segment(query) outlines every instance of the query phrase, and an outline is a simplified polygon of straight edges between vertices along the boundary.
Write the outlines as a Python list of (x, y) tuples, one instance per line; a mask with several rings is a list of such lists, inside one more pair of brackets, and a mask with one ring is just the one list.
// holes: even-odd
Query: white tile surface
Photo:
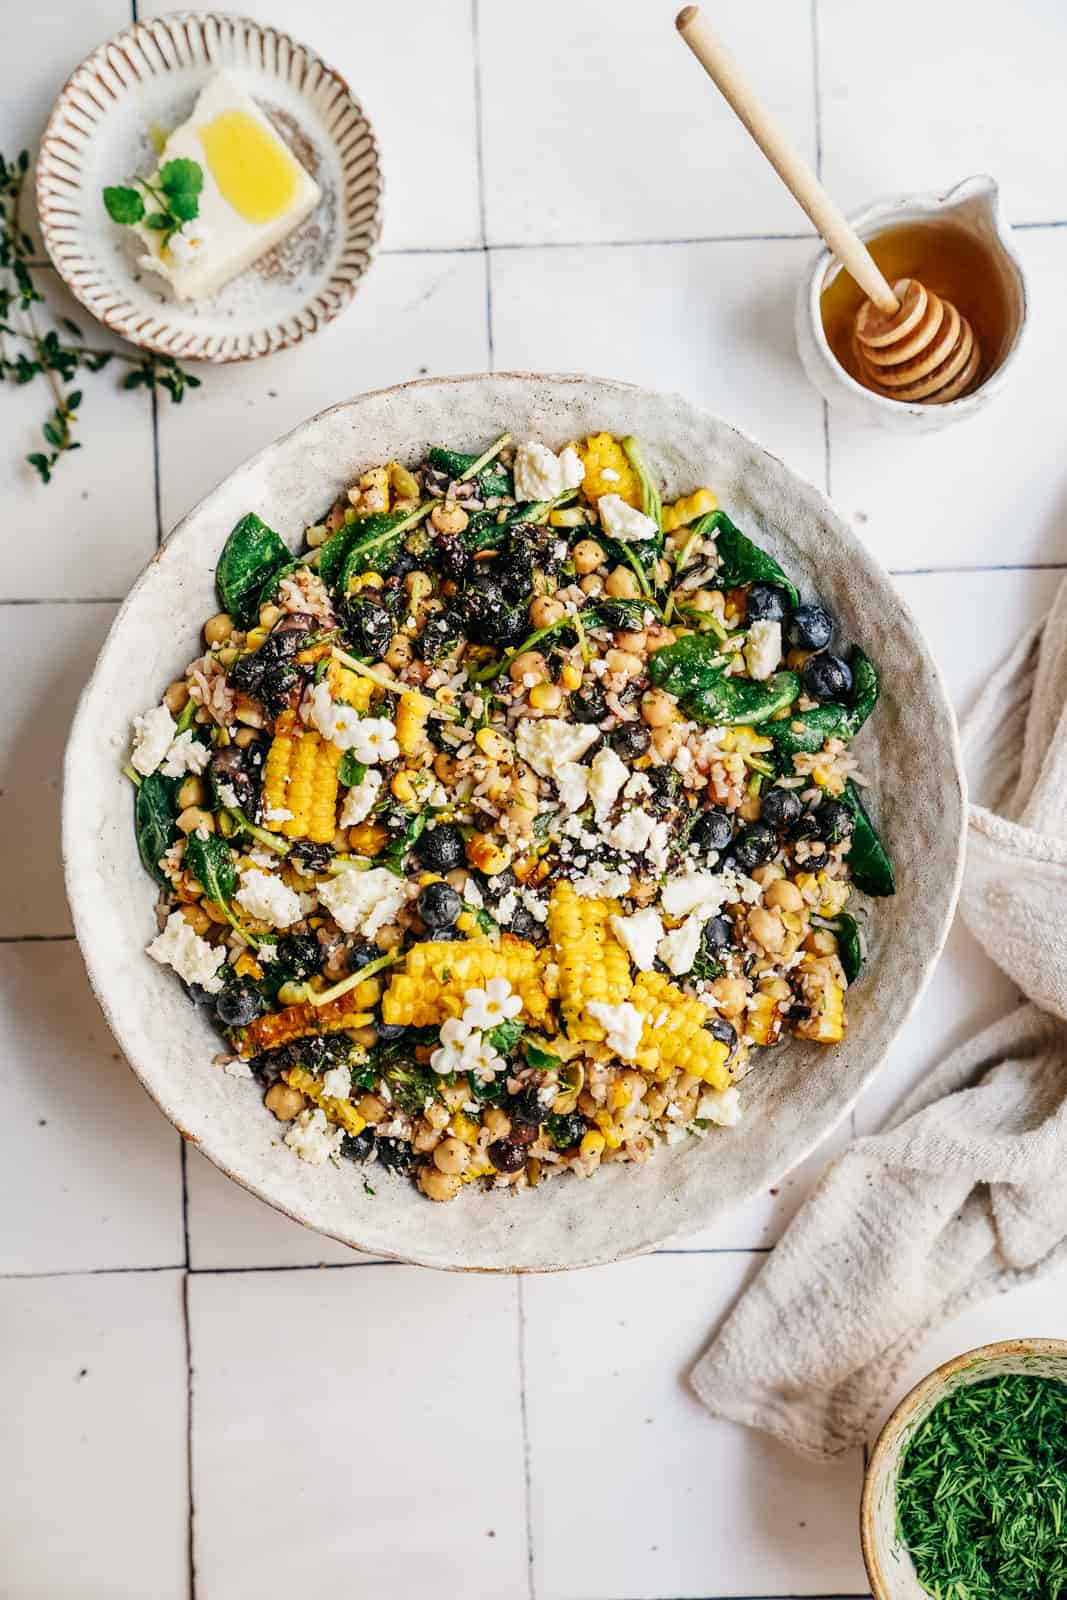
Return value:
[(541, 1600), (651, 1600), (655, 1597), (854, 1594), (867, 1589), (854, 1533), (863, 1464), (859, 1452), (830, 1469), (800, 1468), (794, 1455), (768, 1439), (711, 1418), (684, 1384), (685, 1374), (754, 1268), (752, 1257), (725, 1255), (658, 1256), (609, 1268), (523, 1280), (535, 1588)]
[[(487, 227), (490, 243), (661, 239), (809, 230), (806, 219), (775, 177), (674, 31), (674, 6), (656, 7), (639, 0), (545, 0), (530, 9), (516, 0), (490, 0), (480, 7)], [(807, 8), (786, 0), (766, 0), (758, 8), (739, 0), (726, 0), (715, 7), (714, 23), (724, 41), (758, 78), (761, 91), (798, 148), (813, 162), (815, 138), (811, 35)]]
[(987, 411), (944, 433), (918, 439), (883, 432), (830, 413), (831, 494), (841, 512), (858, 520), (857, 529), (883, 563), (893, 570), (1067, 562), (1067, 460), (1063, 448), (1063, 403), (1058, 354), (1067, 339), (1067, 298), (1061, 290), (1067, 273), (1067, 229), (1027, 231), (1019, 238), (1031, 278), (1033, 324), (1010, 386)]
[(1062, 142), (1050, 136), (1049, 112), (1059, 101), (1067, 68), (1067, 35), (1060, 0), (1030, 0), (1006, 10), (997, 0), (903, 0), (893, 8), (893, 37), (901, 47), (892, 52), (892, 69), (874, 41), (869, 10), (853, 0), (819, 0), (823, 178), (840, 203), (853, 210), (883, 193), (941, 190), (976, 172), (991, 172), (1002, 184), (1007, 215), (1014, 220), (1047, 220), (1067, 218), (1067, 172), (1062, 157)]
[(4, 857), (4, 893), (0, 901), (0, 937), (64, 934), (72, 930), (60, 865), (59, 807), (64, 745), (75, 704), (113, 616), (112, 605), (9, 605), (0, 609), (0, 660), (5, 690), (0, 702), (0, 825), (10, 846)]
[[(316, 0), (243, 0), (240, 13), (285, 31), (316, 51), (345, 78), (374, 126), (384, 173), (383, 248), (436, 248), (480, 244), (471, 0), (434, 0), (404, 17), (390, 0), (375, 0), (355, 5)], [(138, 8), (141, 19), (190, 8), (142, 0)]]
[(5, 1113), (0, 1123), (0, 1209), (10, 1222), (0, 1232), (0, 1274), (178, 1266), (184, 1259), (179, 1137), (154, 1106), (119, 1053), (91, 993), (75, 943), (0, 944), (0, 1013), (7, 1019), (0, 1035), (0, 1075)]
[(203, 389), (181, 407), (160, 409), (160, 452), (163, 522), (166, 531), (217, 482), (267, 443), (319, 411), (356, 393), (421, 376), (484, 369), (488, 363), (485, 263), (480, 253), (383, 256), (375, 263), (358, 296), (326, 338), (306, 341), (290, 351), (256, 362), (235, 364), (209, 373)]
[(824, 452), (821, 402), (805, 381), (794, 354), (791, 298), (811, 246), (800, 242), (779, 241), (753, 246), (733, 240), (727, 243), (622, 247), (593, 252), (567, 248), (526, 251), (494, 251), (491, 260), (495, 365), (499, 369), (581, 371), (625, 379), (668, 391), (678, 391), (749, 432), (808, 479), (823, 482)]
[[(526, 1547), (516, 1285), (509, 1279), (465, 1277), (383, 1264), (347, 1270), (195, 1277), (191, 1285), (196, 1563), (201, 1594), (212, 1600), (327, 1600), (357, 1592), (388, 1600), (430, 1593), (494, 1600), (526, 1594)], [(285, 1536), (263, 1537), (271, 1527)]]
[(0, 1369), (0, 1475), (0, 1588), (5, 1600), (146, 1600), (188, 1600), (187, 1523), (186, 1365), (178, 1272), (0, 1281), (0, 1327), (4, 1346)]

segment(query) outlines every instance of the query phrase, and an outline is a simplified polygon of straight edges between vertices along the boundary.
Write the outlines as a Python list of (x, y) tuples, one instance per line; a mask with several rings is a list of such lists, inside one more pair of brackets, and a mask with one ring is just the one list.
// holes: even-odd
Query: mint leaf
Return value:
[(140, 221), (144, 215), (144, 204), (141, 195), (134, 189), (121, 186), (111, 186), (103, 188), (103, 198), (106, 210), (113, 221), (121, 225), (131, 225)]
[(158, 231), (165, 231), (171, 227), (171, 220), (169, 216), (162, 212), (155, 212), (148, 215), (145, 219), (145, 225), (149, 228)]
[(197, 195), (188, 191), (184, 191), (168, 196), (172, 219), (182, 223), (193, 220), (198, 216), (199, 208), (199, 199)]

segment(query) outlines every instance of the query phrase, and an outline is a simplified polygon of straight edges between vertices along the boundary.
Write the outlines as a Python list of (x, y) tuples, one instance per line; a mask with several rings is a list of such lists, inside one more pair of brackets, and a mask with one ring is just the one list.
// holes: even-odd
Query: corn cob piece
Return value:
[(758, 989), (750, 1001), (743, 1030), (756, 1045), (767, 1046), (776, 1043), (781, 1031), (781, 1018), (777, 1002), (774, 996)]
[(431, 702), (427, 697), (417, 693), (405, 693), (400, 699), (396, 717), (396, 736), (402, 755), (413, 755), (423, 744), (426, 724)]
[(462, 1013), (466, 989), (483, 986), (490, 978), (505, 977), (522, 1000), (524, 1017), (543, 1026), (548, 1022), (548, 999), (540, 975), (537, 950), (525, 941), (504, 934), (498, 946), (483, 938), (451, 943), (421, 943), (408, 950), (404, 970), (394, 974), (382, 1002), (382, 1019), (389, 1024), (433, 1026)]
[(663, 527), (665, 532), (671, 532), (692, 522), (716, 509), (718, 505), (716, 496), (710, 489), (701, 488), (669, 505), (663, 505)]
[(282, 1075), (289, 1086), (300, 1091), (316, 1105), (320, 1107), (331, 1122), (343, 1128), (348, 1134), (355, 1136), (364, 1131), (367, 1123), (350, 1101), (323, 1094), (321, 1079), (300, 1066), (290, 1069)]
[(335, 659), (331, 659), (326, 675), (332, 698), (336, 701), (346, 704), (363, 713), (368, 710), (378, 687), (373, 681), (345, 667)]
[[(606, 432), (590, 436), (576, 448), (586, 470), (581, 491), (590, 502), (595, 503), (603, 494), (616, 493), (630, 506), (640, 509), (642, 504), (642, 492), (640, 482), (619, 441)], [(616, 475), (610, 478), (604, 476), (605, 469)]]
[(265, 1014), (235, 1033), (239, 1055), (246, 1058), (312, 1034), (337, 1032), (364, 1026), (373, 1019), (372, 1008), (380, 996), (381, 986), (377, 979), (371, 978), (363, 981), (342, 998), (319, 1007), (303, 1002), (286, 1007), (280, 1011)]
[[(264, 768), (263, 799), (267, 829), (294, 838), (306, 838), (317, 843), (330, 843), (336, 830), (336, 809), (338, 789), (337, 771), (342, 753), (339, 748), (312, 730), (295, 735), (287, 730), (275, 735)], [(290, 812), (291, 816), (281, 819), (271, 816), (272, 811)]]
[(565, 1030), (570, 1038), (601, 1042), (605, 1036), (604, 1027), (585, 1014), (590, 1002), (618, 1003), (627, 999), (631, 988), (629, 956), (612, 931), (609, 919), (620, 911), (616, 900), (581, 898), (568, 881), (561, 881), (554, 889), (549, 905), (547, 925), (558, 974), (559, 995)]
[(697, 1076), (715, 1090), (729, 1087), (731, 1079), (727, 1066), (729, 1047), (712, 1036), (705, 1027), (707, 1012), (700, 1002), (685, 995), (659, 973), (647, 972), (639, 975), (629, 998), (645, 1020), (636, 1064), (659, 1081), (664, 1081), (677, 1069)]
[(834, 978), (832, 969), (826, 961), (815, 959), (803, 965), (801, 979), (805, 1002), (811, 1007), (809, 1017), (799, 1022), (795, 1030), (798, 1037), (825, 1044), (833, 1044), (841, 1041), (845, 1031), (844, 992), (842, 987)]

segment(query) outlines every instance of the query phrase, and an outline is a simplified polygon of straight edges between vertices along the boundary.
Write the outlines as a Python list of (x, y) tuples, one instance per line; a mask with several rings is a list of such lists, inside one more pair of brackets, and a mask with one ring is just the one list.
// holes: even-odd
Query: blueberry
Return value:
[(458, 827), (450, 824), (440, 824), (424, 831), (414, 846), (414, 852), (422, 864), (430, 870), (446, 873), (464, 865), (466, 857), (463, 837)]
[(746, 599), (746, 618), (749, 623), (760, 620), (781, 622), (787, 617), (789, 600), (786, 591), (776, 585), (757, 582), (749, 588)]
[(332, 857), (332, 852), (329, 846), (315, 843), (305, 840), (301, 840), (292, 845), (289, 858), (299, 863), (310, 873), (323, 873), (327, 871)]
[(648, 750), (650, 743), (650, 733), (642, 721), (636, 720), (623, 723), (611, 734), (610, 742), (616, 753), (624, 760), (632, 760), (642, 755)]
[(671, 809), (675, 804), (681, 791), (682, 783), (681, 777), (673, 767), (668, 765), (660, 765), (652, 769), (648, 775), (652, 791), (649, 802), (652, 809), (661, 812)]
[(733, 927), (730, 921), (724, 917), (713, 917), (705, 924), (702, 938), (705, 948), (709, 951), (713, 952), (731, 948), (735, 942), (735, 936)]
[(801, 671), (802, 684), (806, 693), (813, 699), (823, 702), (840, 700), (849, 694), (852, 686), (852, 672), (846, 663), (838, 657), (824, 653), (812, 656), (805, 663)]
[(716, 1016), (712, 1018), (705, 1025), (707, 1031), (719, 1042), (728, 1046), (730, 1052), (727, 1061), (731, 1060), (737, 1049), (737, 1035), (733, 1026), (723, 1017)]
[(531, 913), (524, 907), (520, 907), (512, 916), (509, 926), (509, 930), (513, 936), (531, 943), (536, 937), (538, 929), (538, 923)]
[(799, 819), (802, 809), (801, 801), (793, 790), (779, 787), (773, 787), (762, 796), (760, 807), (760, 820), (781, 833), (790, 827)]
[(431, 931), (453, 927), (463, 910), (463, 901), (455, 889), (446, 882), (435, 881), (427, 885), (418, 897), (417, 905), (418, 915)]
[(733, 820), (726, 811), (718, 807), (711, 807), (700, 814), (694, 823), (689, 836), (690, 842), (703, 852), (720, 852), (729, 847), (733, 837)]
[(556, 1149), (562, 1151), (571, 1149), (580, 1144), (588, 1126), (584, 1118), (577, 1112), (568, 1114), (559, 1114), (549, 1117), (547, 1121), (548, 1135)]
[(764, 823), (756, 822), (741, 832), (734, 843), (734, 851), (738, 865), (743, 873), (749, 873), (758, 866), (767, 863), (778, 853), (778, 839), (774, 831)]
[(463, 935), (455, 926), (447, 928), (437, 929), (430, 932), (429, 937), (430, 942), (450, 942), (462, 939)]
[(369, 1128), (357, 1135), (344, 1134), (341, 1145), (341, 1154), (348, 1159), (364, 1163), (373, 1153), (375, 1142), (373, 1131)]
[(520, 1144), (509, 1139), (496, 1141), (488, 1146), (487, 1154), (494, 1168), (501, 1173), (517, 1173), (525, 1165), (526, 1155), (524, 1147)]
[(786, 639), (792, 647), (805, 650), (822, 650), (829, 644), (834, 628), (834, 619), (830, 611), (818, 601), (799, 605), (793, 612), (786, 625)]
[(396, 1023), (388, 1024), (381, 1019), (380, 1015), (376, 1015), (373, 1024), (378, 1038), (384, 1041), (393, 1041), (401, 1037), (405, 1031), (405, 1025)]
[(350, 948), (348, 955), (348, 968), (350, 972), (358, 971), (380, 956), (377, 946), (369, 941), (364, 941)]
[(288, 934), (279, 939), (276, 946), (276, 957), (281, 969), (289, 977), (296, 980), (303, 980), (319, 970), (321, 963), (321, 949), (316, 938), (312, 935)]
[(571, 713), (576, 721), (586, 724), (599, 723), (610, 713), (603, 692), (598, 686), (591, 686), (574, 694), (571, 699)]
[(263, 1011), (263, 1001), (260, 992), (250, 980), (240, 979), (224, 986), (216, 998), (216, 1013), (220, 1021), (227, 1027), (239, 1027), (246, 1026), (255, 1020)]
[(828, 798), (815, 810), (814, 817), (818, 831), (817, 836), (828, 844), (833, 845), (851, 836), (855, 828), (855, 817), (847, 805), (835, 799)]
[(387, 1169), (403, 1174), (411, 1169), (414, 1158), (410, 1145), (397, 1139), (376, 1137), (376, 1151), (379, 1163)]

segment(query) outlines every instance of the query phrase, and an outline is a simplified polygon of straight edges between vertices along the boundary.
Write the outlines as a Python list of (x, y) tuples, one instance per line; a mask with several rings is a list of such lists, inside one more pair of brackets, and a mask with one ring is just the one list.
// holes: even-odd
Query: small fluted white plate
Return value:
[[(938, 670), (894, 585), (821, 494), (751, 440), (680, 398), (594, 378), (502, 374), (418, 382), (348, 400), (310, 420), (239, 468), (187, 516), (138, 581), (116, 617), (77, 712), (66, 754), (63, 827), (68, 896), (90, 979), (125, 1055), (163, 1111), (222, 1170), (292, 1217), (359, 1249), (439, 1267), (484, 1270), (551, 1270), (596, 1264), (640, 1253), (679, 1233), (695, 1231), (772, 1184), (805, 1156), (847, 1112), (911, 1012), (941, 949), (956, 901), (963, 854), (964, 795), (955, 720)], [(646, 1166), (609, 1165), (586, 1183), (567, 1175), (522, 1193), (467, 1190), (450, 1205), (429, 1203), (406, 1180), (388, 1172), (356, 1166), (311, 1167), (282, 1145), (283, 1128), (264, 1107), (258, 1084), (237, 1081), (213, 1064), (220, 1038), (175, 979), (143, 954), (155, 930), (156, 889), (137, 858), (129, 784), (122, 775), (131, 722), (198, 653), (202, 622), (217, 609), (213, 573), (226, 535), (242, 514), (254, 509), (296, 549), (304, 531), (367, 466), (387, 459), (416, 463), (434, 442), (475, 450), (504, 429), (557, 446), (600, 429), (639, 436), (667, 500), (707, 483), (742, 529), (774, 552), (805, 594), (822, 596), (838, 616), (842, 639), (859, 642), (882, 669), (882, 701), (854, 745), (897, 868), (898, 894), (871, 905), (868, 965), (850, 995), (847, 1039), (833, 1050), (796, 1040), (763, 1054), (743, 1086), (744, 1118), (739, 1126), (661, 1149)]]
[[(221, 362), (250, 359), (293, 345), (334, 318), (353, 297), (379, 238), (382, 184), (374, 131), (343, 78), (290, 36), (242, 17), (211, 13), (179, 13), (138, 24), (98, 48), (74, 72), (54, 106), (37, 162), (37, 195), (42, 235), (50, 257), (76, 298), (101, 322), (128, 341), (165, 356)], [(128, 233), (110, 221), (102, 202), (102, 188), (150, 171), (156, 158), (149, 129), (171, 130), (187, 117), (201, 88), (223, 67), (235, 72), (324, 193), (318, 207), (287, 239), (208, 300), (176, 301), (158, 276), (138, 268)]]

